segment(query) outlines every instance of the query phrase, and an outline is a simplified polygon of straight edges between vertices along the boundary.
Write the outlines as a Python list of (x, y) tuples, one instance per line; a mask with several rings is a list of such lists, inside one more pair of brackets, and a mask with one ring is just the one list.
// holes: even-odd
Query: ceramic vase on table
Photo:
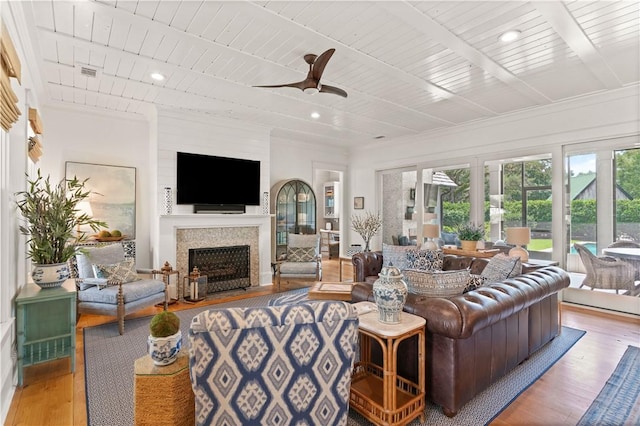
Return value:
[(34, 282), (35, 283), (42, 288), (56, 288), (62, 286), (65, 281), (70, 277), (70, 272), (68, 264), (65, 261), (64, 263), (50, 264), (34, 264), (31, 275)]
[(379, 279), (374, 282), (373, 287), (373, 294), (377, 306), (379, 317), (379, 321), (388, 324), (396, 324), (400, 322), (400, 315), (404, 306), (408, 292), (407, 284), (403, 279), (403, 275), (397, 267), (390, 265), (382, 268), (379, 274)]
[(163, 366), (169, 365), (176, 361), (182, 345), (182, 338), (181, 331), (179, 331), (171, 336), (163, 337), (154, 337), (149, 334), (147, 342), (148, 352), (153, 361), (154, 365)]

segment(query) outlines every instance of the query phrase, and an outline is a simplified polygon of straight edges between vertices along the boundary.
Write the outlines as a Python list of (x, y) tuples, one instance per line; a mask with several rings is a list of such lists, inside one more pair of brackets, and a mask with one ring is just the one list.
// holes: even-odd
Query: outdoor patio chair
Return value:
[(574, 246), (578, 253), (584, 265), (586, 271), (586, 275), (580, 287), (586, 286), (591, 288), (591, 290), (600, 289), (615, 290), (617, 295), (620, 290), (629, 291), (633, 291), (635, 288), (634, 280), (635, 276), (635, 270), (633, 266), (627, 262), (608, 256), (596, 256), (585, 246), (576, 242)]
[(617, 240), (609, 245), (608, 248), (640, 248), (640, 243), (630, 240)]

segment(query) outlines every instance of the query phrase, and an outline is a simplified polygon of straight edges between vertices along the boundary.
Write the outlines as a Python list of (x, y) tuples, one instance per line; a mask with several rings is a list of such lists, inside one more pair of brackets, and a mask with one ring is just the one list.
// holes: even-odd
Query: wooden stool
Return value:
[(195, 425), (195, 402), (189, 375), (189, 360), (188, 351), (182, 349), (175, 362), (167, 366), (156, 366), (148, 354), (135, 361), (134, 408), (134, 425), (161, 425)]

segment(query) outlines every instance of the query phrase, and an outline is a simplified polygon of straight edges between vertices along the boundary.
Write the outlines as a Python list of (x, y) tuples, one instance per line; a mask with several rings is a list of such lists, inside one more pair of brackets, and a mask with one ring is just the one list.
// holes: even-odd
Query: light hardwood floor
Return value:
[[(514, 401), (492, 424), (500, 425), (574, 425), (590, 405), (614, 369), (628, 345), (640, 346), (640, 319), (598, 312), (578, 307), (562, 304), (562, 324), (584, 330), (588, 333), (544, 375)], [(55, 361), (27, 368), (23, 387), (17, 388), (4, 426), (23, 425), (87, 425), (82, 328), (114, 320), (109, 317), (83, 315), (78, 323), (76, 335), (77, 353), (75, 374), (69, 373), (69, 360)], [(266, 286), (236, 295), (222, 298), (205, 303), (219, 303), (273, 292), (272, 287)], [(323, 281), (338, 281), (338, 261), (324, 258), (323, 263)], [(133, 316), (149, 316), (161, 308), (149, 308), (138, 313)], [(175, 303), (170, 310), (189, 309), (194, 305)], [(351, 265), (344, 264), (344, 277), (352, 277)], [(283, 290), (297, 286), (293, 284), (283, 286)]]

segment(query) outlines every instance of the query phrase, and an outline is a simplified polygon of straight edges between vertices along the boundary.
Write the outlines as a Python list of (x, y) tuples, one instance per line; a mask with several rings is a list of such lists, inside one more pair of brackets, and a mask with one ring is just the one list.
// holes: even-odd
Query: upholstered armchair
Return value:
[(297, 234), (289, 234), (288, 239), (287, 252), (277, 261), (276, 268), (276, 281), (280, 292), (281, 279), (307, 280), (320, 281), (322, 278), (322, 263), (320, 249), (320, 235), (314, 234), (305, 235)]
[(84, 247), (75, 255), (75, 263), (70, 267), (72, 278), (76, 278), (77, 296), (77, 314), (91, 314), (111, 316), (117, 317), (119, 333), (123, 334), (125, 316), (140, 309), (164, 303), (164, 309), (167, 310), (167, 286), (165, 281), (155, 277), (161, 276), (161, 271), (136, 269), (133, 258), (126, 259), (123, 246), (118, 242), (110, 245), (91, 247)]
[(578, 253), (582, 261), (586, 271), (586, 275), (580, 287), (585, 286), (595, 289), (609, 289), (616, 290), (616, 295), (621, 290), (634, 290), (635, 271), (633, 266), (627, 262), (608, 256), (596, 256), (585, 246), (576, 242), (574, 246)]
[(341, 301), (313, 301), (287, 305), (253, 308), (229, 308), (211, 309), (196, 315), (191, 321), (189, 333), (189, 372), (195, 397), (196, 425), (300, 424), (313, 425), (346, 425), (348, 417), (348, 405), (352, 371), (358, 339), (358, 317), (352, 305)]

